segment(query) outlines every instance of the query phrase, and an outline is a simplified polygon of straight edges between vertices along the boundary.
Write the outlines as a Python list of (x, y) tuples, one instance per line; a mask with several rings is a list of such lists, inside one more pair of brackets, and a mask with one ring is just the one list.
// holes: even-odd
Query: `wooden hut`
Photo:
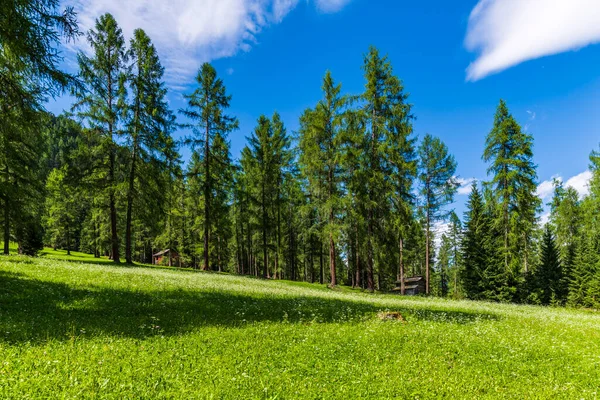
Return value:
[[(426, 284), (424, 276), (415, 276), (411, 277), (404, 277), (404, 295), (412, 296), (421, 294), (425, 294), (426, 290)], [(397, 287), (392, 290), (395, 292), (401, 293), (401, 283), (403, 283), (399, 280), (395, 282)]]
[(180, 261), (179, 254), (174, 250), (169, 249), (165, 249), (153, 255), (153, 264), (156, 265), (165, 265), (165, 264), (170, 266), (175, 265), (180, 265)]

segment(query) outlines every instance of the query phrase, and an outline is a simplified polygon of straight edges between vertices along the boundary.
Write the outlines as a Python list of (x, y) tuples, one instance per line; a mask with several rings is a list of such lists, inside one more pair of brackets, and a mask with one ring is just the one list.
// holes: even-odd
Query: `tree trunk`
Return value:
[(325, 280), (324, 277), (324, 257), (323, 244), (321, 243), (319, 243), (319, 257), (320, 273), (319, 280), (320, 284), (323, 284)]
[[(335, 245), (332, 231), (334, 220), (334, 213), (333, 206), (330, 206), (329, 219), (330, 228), (329, 241), (330, 270), (331, 287), (336, 287), (336, 268)], [(331, 199), (333, 195), (333, 169), (334, 168), (330, 167), (328, 172), (329, 194), (329, 201), (331, 204)]]
[(210, 167), (209, 156), (210, 152), (209, 143), (209, 124), (206, 120), (205, 149), (205, 171), (204, 194), (204, 242), (203, 267), (204, 271), (209, 270), (209, 244), (210, 208)]
[(266, 201), (265, 196), (265, 192), (264, 181), (262, 184), (262, 228), (263, 250), (263, 278), (267, 279), (269, 276), (268, 267), (267, 234), (266, 230), (267, 230), (266, 224), (267, 224), (266, 206), (265, 201)]
[(111, 143), (110, 166), (110, 172), (109, 170), (110, 183), (109, 206), (110, 212), (111, 234), (111, 246), (112, 260), (116, 263), (120, 263), (118, 234), (116, 202), (115, 199), (114, 180), (115, 158), (114, 151), (112, 148), (112, 143)]
[[(115, 144), (113, 139), (115, 119), (109, 121), (108, 126), (110, 143), (109, 150), (109, 206), (111, 230), (111, 254), (113, 262), (120, 263), (118, 234), (117, 217), (115, 194)], [(107, 88), (108, 98), (108, 107), (111, 113), (113, 112), (113, 92), (112, 71), (109, 71), (108, 76)], [(108, 59), (112, 58), (110, 48), (108, 50)]]
[(401, 294), (405, 296), (405, 289), (404, 274), (403, 253), (403, 240), (401, 237), (399, 240), (399, 274), (398, 279), (400, 282)]
[[(4, 247), (3, 251), (5, 255), (10, 255), (10, 250), (9, 246), (10, 242), (10, 210), (9, 205), (8, 194), (5, 193), (4, 210)], [(8, 172), (8, 168), (6, 168), (7, 174)]]
[(356, 236), (355, 238), (356, 258), (355, 263), (356, 261), (356, 274), (355, 283), (357, 288), (361, 288), (361, 274), (360, 253), (359, 241), (358, 232), (358, 227), (355, 226), (355, 232)]
[[(132, 212), (134, 192), (135, 178), (135, 165), (137, 153), (137, 144), (134, 139), (131, 162), (129, 179), (129, 183), (127, 195), (126, 225), (126, 250), (125, 248), (126, 256), (126, 263), (131, 264), (133, 263), (132, 256)], [(169, 265), (170, 267), (170, 260)]]
[(66, 230), (67, 238), (67, 255), (71, 255), (71, 244), (70, 229), (68, 225), (67, 226)]
[(426, 219), (426, 258), (425, 262), (426, 284), (426, 294), (428, 295), (430, 292), (430, 267), (429, 263), (430, 243), (430, 217), (428, 212)]
[(374, 292), (374, 266), (372, 242), (372, 237), (373, 233), (372, 222), (373, 217), (372, 214), (372, 210), (369, 210), (368, 236), (368, 243), (367, 266), (367, 286), (369, 291)]

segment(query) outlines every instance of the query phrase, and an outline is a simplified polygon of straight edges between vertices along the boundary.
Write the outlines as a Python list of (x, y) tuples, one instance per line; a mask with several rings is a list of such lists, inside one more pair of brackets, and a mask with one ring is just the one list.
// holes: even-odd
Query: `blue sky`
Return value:
[[(540, 194), (548, 202), (549, 180), (558, 175), (585, 194), (588, 155), (600, 142), (600, 46), (593, 44), (600, 41), (600, 2), (593, 0), (545, 0), (468, 0), (413, 2), (390, 0), (135, 0), (65, 0), (62, 4), (75, 6), (83, 29), (89, 28), (100, 13), (112, 11), (128, 38), (135, 27), (144, 28), (155, 42), (165, 66), (170, 91), (169, 99), (174, 109), (184, 107), (181, 94), (192, 91), (194, 74), (201, 62), (212, 61), (233, 97), (230, 113), (240, 118), (240, 130), (230, 135), (233, 158), (237, 158), (258, 117), (278, 110), (290, 131), (297, 129), (300, 112), (319, 101), (321, 80), (328, 68), (347, 94), (358, 94), (363, 90), (362, 57), (371, 44), (389, 56), (396, 74), (403, 80), (416, 116), (415, 133), (420, 136), (430, 133), (443, 139), (458, 161), (458, 175), (465, 180), (486, 178), (486, 166), (481, 160), (485, 136), (489, 132), (498, 100), (503, 97), (516, 118), (535, 138), (535, 155), (540, 183)], [(67, 69), (73, 65), (74, 50), (87, 48), (83, 40), (65, 51)], [(69, 98), (62, 98), (50, 104), (49, 109), (57, 113), (68, 106)], [(456, 209), (462, 211), (466, 194), (458, 194)]]

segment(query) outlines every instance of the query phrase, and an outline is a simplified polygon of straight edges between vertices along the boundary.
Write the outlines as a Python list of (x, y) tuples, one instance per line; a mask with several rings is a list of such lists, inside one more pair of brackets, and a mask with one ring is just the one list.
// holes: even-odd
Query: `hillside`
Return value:
[[(123, 267), (94, 264), (94, 260), (81, 255), (77, 261), (60, 261), (57, 254), (47, 254), (45, 258), (0, 257), (0, 398), (281, 398), (597, 398), (600, 379), (600, 314), (588, 311), (366, 294), (343, 288), (333, 291), (322, 286), (302, 283), (264, 281), (245, 277), (146, 267)], [(400, 311), (406, 322), (379, 319), (377, 314), (384, 311)]]

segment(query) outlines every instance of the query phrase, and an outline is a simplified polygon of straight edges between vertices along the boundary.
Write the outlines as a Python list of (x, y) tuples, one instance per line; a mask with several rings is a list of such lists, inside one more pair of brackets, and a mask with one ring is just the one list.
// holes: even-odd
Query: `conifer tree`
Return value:
[(2, 122), (0, 129), (0, 203), (2, 207), (4, 254), (8, 254), (11, 237), (11, 230), (25, 232), (24, 227), (18, 227), (19, 221), (29, 220), (28, 225), (36, 225), (35, 219), (30, 211), (36, 208), (43, 186), (39, 178), (39, 156), (43, 151), (42, 139), (40, 135), (44, 99), (48, 96), (54, 96), (75, 83), (74, 77), (60, 70), (59, 65), (61, 58), (57, 48), (61, 39), (71, 40), (79, 34), (73, 8), (59, 10), (59, 0), (14, 0), (1, 2), (0, 8), (0, 118)]
[(545, 305), (562, 303), (565, 297), (563, 273), (562, 266), (560, 262), (559, 254), (550, 225), (546, 223), (543, 239), (541, 245), (541, 257), (540, 264), (537, 268), (534, 275), (534, 280), (539, 300), (541, 304)]
[[(132, 263), (132, 220), (134, 196), (136, 191), (135, 185), (139, 174), (139, 163), (162, 162), (166, 161), (163, 153), (166, 148), (168, 137), (172, 128), (172, 116), (166, 102), (166, 91), (162, 79), (164, 71), (155, 48), (150, 39), (142, 29), (136, 29), (130, 43), (128, 57), (131, 62), (130, 69), (127, 76), (131, 92), (131, 100), (127, 107), (127, 126), (125, 132), (130, 154), (130, 162), (128, 176), (125, 239), (125, 254), (127, 263)], [(158, 182), (147, 182), (146, 187), (156, 187)]]
[(418, 151), (419, 155), (419, 177), (421, 185), (420, 193), (423, 198), (422, 206), (423, 210), (425, 231), (425, 258), (426, 294), (430, 293), (430, 266), (432, 234), (432, 227), (436, 222), (444, 220), (449, 214), (444, 211), (444, 207), (452, 202), (457, 188), (457, 184), (454, 176), (456, 169), (456, 162), (453, 156), (449, 154), (446, 145), (439, 139), (428, 134), (423, 139)]
[(364, 59), (363, 67), (365, 80), (365, 91), (360, 97), (359, 117), (364, 121), (366, 132), (361, 167), (364, 172), (363, 184), (366, 188), (366, 200), (365, 204), (366, 220), (366, 250), (367, 286), (370, 291), (374, 290), (374, 267), (378, 244), (383, 235), (376, 234), (381, 231), (381, 221), (385, 220), (384, 215), (389, 213), (391, 209), (391, 204), (380, 199), (388, 199), (392, 197), (392, 188), (386, 181), (386, 177), (391, 168), (390, 159), (398, 133), (405, 135), (410, 131), (410, 127), (406, 126), (411, 120), (410, 106), (407, 102), (408, 96), (404, 91), (403, 83), (393, 74), (393, 69), (387, 57), (381, 57), (377, 48), (371, 47)]
[(106, 158), (105, 168), (106, 172), (99, 178), (100, 186), (107, 191), (109, 207), (111, 240), (111, 256), (114, 262), (120, 262), (120, 246), (118, 234), (117, 211), (117, 204), (118, 168), (117, 159), (118, 145), (116, 141), (116, 136), (122, 133), (121, 116), (124, 110), (125, 82), (124, 70), (126, 61), (125, 42), (122, 32), (120, 28), (112, 15), (107, 13), (96, 20), (95, 27), (88, 32), (87, 38), (94, 54), (90, 57), (82, 53), (78, 53), (78, 60), (81, 76), (86, 86), (86, 90), (77, 91), (78, 102), (73, 107), (79, 111), (79, 116), (86, 121), (90, 129), (101, 137), (100, 146), (100, 151)]
[[(211, 159), (216, 155), (211, 154), (212, 142), (218, 132), (225, 140), (227, 135), (238, 128), (238, 120), (224, 113), (230, 107), (231, 96), (226, 94), (226, 89), (221, 79), (217, 77), (217, 72), (211, 64), (204, 63), (198, 72), (196, 79), (198, 86), (194, 92), (184, 96), (188, 102), (188, 107), (180, 111), (183, 115), (193, 121), (196, 125), (189, 125), (193, 131), (193, 136), (187, 139), (186, 143), (194, 149), (200, 146), (203, 150), (202, 155), (204, 181), (202, 183), (204, 199), (203, 242), (203, 269), (210, 270), (209, 259), (211, 217), (211, 196), (213, 189), (210, 168), (213, 163)], [(224, 162), (224, 160), (214, 159), (218, 162)]]
[(329, 70), (323, 80), (322, 89), (324, 98), (320, 100), (315, 109), (305, 111), (302, 119), (303, 123), (300, 133), (299, 146), (301, 151), (299, 160), (304, 174), (312, 188), (313, 194), (324, 188), (323, 195), (319, 197), (318, 207), (324, 221), (324, 232), (328, 237), (330, 277), (331, 286), (336, 286), (336, 260), (337, 256), (336, 243), (340, 235), (340, 223), (338, 219), (341, 196), (340, 190), (341, 176), (340, 164), (342, 153), (338, 150), (341, 143), (341, 132), (343, 121), (343, 108), (346, 100), (341, 96), (341, 85), (335, 83)]
[(533, 138), (522, 130), (509, 111), (504, 101), (500, 100), (495, 116), (493, 127), (486, 139), (486, 146), (484, 151), (483, 160), (489, 163), (488, 174), (492, 174), (492, 179), (489, 183), (493, 189), (493, 194), (497, 207), (495, 211), (494, 224), (502, 232), (504, 263), (505, 268), (514, 272), (518, 272), (518, 263), (522, 262), (522, 270), (527, 273), (528, 267), (528, 256), (531, 243), (530, 239), (536, 223), (536, 214), (540, 206), (540, 200), (535, 193), (537, 188), (536, 166), (533, 162)]
[(489, 276), (491, 271), (493, 271), (495, 261), (494, 257), (495, 245), (492, 235), (492, 222), (486, 208), (482, 194), (477, 187), (476, 183), (473, 183), (467, 204), (467, 211), (465, 212), (464, 223), (465, 228), (462, 243), (462, 249), (463, 268), (461, 272), (462, 284), (467, 298), (474, 299), (485, 299), (485, 292), (489, 290)]

